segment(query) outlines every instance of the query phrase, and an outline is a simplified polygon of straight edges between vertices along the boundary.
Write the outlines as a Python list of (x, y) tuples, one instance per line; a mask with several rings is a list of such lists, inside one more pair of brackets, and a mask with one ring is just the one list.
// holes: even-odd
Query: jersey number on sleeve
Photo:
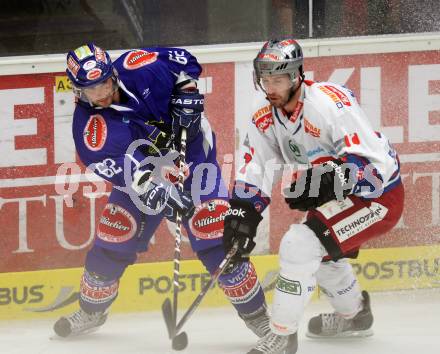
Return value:
[(109, 178), (113, 177), (114, 175), (119, 173), (123, 171), (121, 167), (116, 167), (116, 163), (113, 159), (107, 158), (102, 161), (103, 162), (97, 163), (96, 162), (95, 167), (98, 172), (99, 173)]
[(188, 61), (186, 57), (185, 56), (185, 52), (183, 51), (168, 51), (169, 55), (169, 60), (174, 61), (182, 65), (186, 65)]

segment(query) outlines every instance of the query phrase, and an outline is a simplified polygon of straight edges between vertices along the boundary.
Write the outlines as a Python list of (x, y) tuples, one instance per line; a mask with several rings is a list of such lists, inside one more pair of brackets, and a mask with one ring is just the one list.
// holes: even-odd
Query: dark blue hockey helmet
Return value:
[(74, 87), (74, 94), (81, 98), (81, 90), (83, 89), (92, 87), (106, 80), (111, 77), (115, 77), (115, 71), (110, 57), (108, 53), (92, 43), (89, 43), (67, 53), (67, 67), (66, 72)]

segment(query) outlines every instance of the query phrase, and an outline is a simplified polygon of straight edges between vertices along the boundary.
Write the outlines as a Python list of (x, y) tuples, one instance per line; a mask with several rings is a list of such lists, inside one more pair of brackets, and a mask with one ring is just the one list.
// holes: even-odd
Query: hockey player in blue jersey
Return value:
[[(100, 176), (112, 184), (112, 190), (99, 221), (93, 246), (88, 252), (80, 287), (79, 309), (71, 315), (60, 318), (54, 325), (55, 332), (62, 337), (82, 334), (98, 328), (106, 321), (108, 310), (118, 293), (119, 281), (127, 266), (135, 262), (137, 253), (147, 251), (150, 239), (163, 218), (174, 221), (178, 211), (181, 215), (193, 250), (209, 272), (214, 272), (225, 255), (222, 245), (223, 219), (229, 209), (228, 192), (222, 180), (216, 157), (215, 137), (203, 113), (204, 98), (197, 89), (196, 82), (202, 70), (195, 57), (185, 50), (177, 48), (146, 48), (128, 51), (112, 63), (109, 54), (93, 44), (86, 44), (67, 54), (67, 74), (72, 83), (76, 101), (72, 131), (77, 152), (82, 162)], [(252, 264), (245, 260), (235, 262), (219, 279), (220, 285), (244, 322), (254, 333), (261, 337), (269, 331), (264, 295)], [(183, 126), (187, 131), (186, 177), (183, 193), (175, 186), (175, 159), (178, 155), (180, 131)], [(209, 172), (202, 170), (207, 162), (211, 168)]]

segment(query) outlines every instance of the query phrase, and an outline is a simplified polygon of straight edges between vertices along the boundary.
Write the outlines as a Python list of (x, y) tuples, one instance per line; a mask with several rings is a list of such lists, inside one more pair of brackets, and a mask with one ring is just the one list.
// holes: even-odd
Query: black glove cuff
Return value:
[(252, 218), (257, 224), (256, 226), (260, 223), (263, 218), (261, 214), (255, 209), (254, 205), (250, 202), (245, 200), (235, 199), (230, 199), (229, 202), (231, 209), (239, 210), (240, 208), (249, 215), (249, 218)]

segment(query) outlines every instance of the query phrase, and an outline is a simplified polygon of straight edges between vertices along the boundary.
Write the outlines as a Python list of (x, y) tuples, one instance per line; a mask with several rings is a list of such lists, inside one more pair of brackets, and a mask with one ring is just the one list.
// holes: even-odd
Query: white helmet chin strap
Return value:
[[(304, 75), (298, 75), (293, 81), (293, 85), (291, 91), (289, 95), (289, 102), (290, 100), (300, 88), (302, 83), (304, 80)], [(296, 81), (298, 82), (295, 88), (295, 85)]]

